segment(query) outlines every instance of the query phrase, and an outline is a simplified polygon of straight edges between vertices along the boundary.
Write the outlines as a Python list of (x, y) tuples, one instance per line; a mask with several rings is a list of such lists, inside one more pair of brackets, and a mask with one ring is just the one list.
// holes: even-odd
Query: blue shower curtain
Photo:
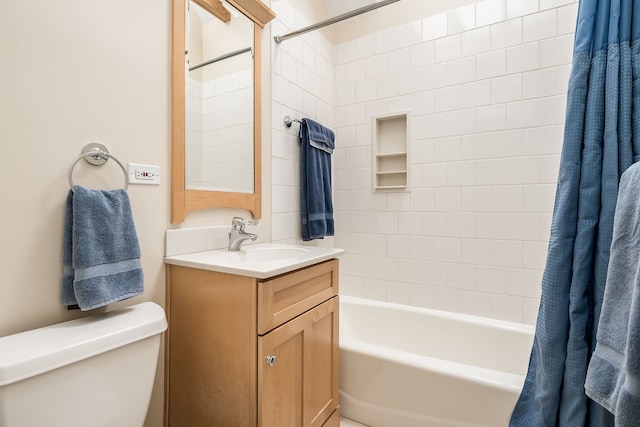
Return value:
[(596, 343), (595, 338), (605, 285), (619, 179), (624, 170), (637, 160), (640, 153), (640, 79), (640, 37), (640, 0), (580, 0), (574, 48), (573, 65), (569, 82), (565, 130), (547, 260), (542, 281), (542, 293), (532, 353), (524, 386), (511, 418), (510, 427), (557, 426), (561, 427), (580, 426), (603, 427), (614, 425), (614, 416), (587, 397), (583, 389), (589, 360)]

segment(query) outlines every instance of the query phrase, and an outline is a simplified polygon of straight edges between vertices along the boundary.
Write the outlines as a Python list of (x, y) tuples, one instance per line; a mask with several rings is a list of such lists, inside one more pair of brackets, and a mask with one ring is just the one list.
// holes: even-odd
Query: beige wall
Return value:
[[(100, 141), (125, 165), (130, 162), (159, 165), (163, 174), (161, 186), (129, 186), (129, 192), (141, 247), (145, 284), (145, 295), (123, 303), (127, 305), (148, 300), (164, 304), (164, 233), (169, 223), (169, 68), (169, 1), (138, 0), (105, 2), (64, 0), (28, 2), (0, 1), (0, 159), (0, 185), (3, 203), (0, 219), (3, 228), (0, 255), (3, 275), (0, 287), (0, 336), (70, 319), (80, 313), (67, 311), (59, 302), (59, 284), (62, 272), (61, 245), (64, 203), (68, 189), (67, 168), (87, 142)], [(123, 174), (113, 161), (94, 169), (82, 160), (75, 169), (74, 182), (94, 188), (107, 188), (122, 186)], [(162, 377), (157, 381), (147, 426), (160, 426), (162, 418)]]
[[(227, 209), (208, 210), (191, 213), (184, 224), (170, 224), (170, 157), (170, 0), (104, 1), (59, 0), (30, 2), (8, 1), (0, 2), (0, 188), (3, 201), (0, 218), (3, 228), (0, 255), (3, 277), (0, 283), (0, 337), (81, 316), (77, 311), (69, 312), (60, 303), (59, 292), (62, 273), (61, 246), (65, 198), (68, 191), (67, 169), (87, 142), (101, 142), (123, 163), (159, 164), (162, 177), (160, 186), (131, 185), (128, 190), (141, 247), (145, 284), (145, 295), (108, 307), (115, 308), (145, 301), (154, 301), (164, 306), (165, 275), (163, 262), (165, 229), (176, 228), (228, 225), (233, 215), (248, 215), (246, 211)], [(113, 161), (97, 169), (80, 160), (73, 172), (74, 182), (92, 188), (115, 188), (122, 186), (123, 174)], [(146, 427), (162, 426), (163, 385), (162, 354)], [(269, 238), (270, 192), (266, 190), (263, 205), (264, 238)], [(263, 158), (270, 155), (268, 131), (263, 133)], [(269, 86), (265, 85), (263, 108), (268, 123)], [(271, 67), (267, 65), (262, 69), (265, 82)], [(264, 179), (263, 190), (270, 185), (270, 179)], [(271, 170), (268, 163), (264, 169), (266, 177)]]

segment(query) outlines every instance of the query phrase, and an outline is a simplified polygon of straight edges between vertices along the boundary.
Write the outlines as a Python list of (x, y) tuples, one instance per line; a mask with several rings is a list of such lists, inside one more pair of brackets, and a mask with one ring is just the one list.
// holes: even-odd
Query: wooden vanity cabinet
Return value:
[(167, 311), (169, 327), (166, 337), (165, 384), (165, 426), (176, 427), (218, 426), (223, 427), (337, 427), (339, 423), (338, 389), (339, 385), (338, 352), (338, 260), (334, 259), (268, 279), (260, 279), (174, 265), (167, 265)]

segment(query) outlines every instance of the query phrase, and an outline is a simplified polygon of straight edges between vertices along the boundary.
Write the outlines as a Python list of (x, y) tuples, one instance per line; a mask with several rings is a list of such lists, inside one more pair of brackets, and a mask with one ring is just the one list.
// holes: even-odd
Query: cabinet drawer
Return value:
[(258, 333), (262, 335), (317, 305), (338, 294), (338, 260), (332, 260), (264, 281), (258, 282)]

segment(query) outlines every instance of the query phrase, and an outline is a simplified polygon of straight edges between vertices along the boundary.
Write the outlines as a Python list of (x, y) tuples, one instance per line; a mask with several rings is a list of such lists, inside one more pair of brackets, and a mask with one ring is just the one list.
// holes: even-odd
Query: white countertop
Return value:
[(268, 243), (243, 246), (240, 251), (228, 251), (226, 248), (165, 257), (165, 263), (175, 265), (265, 279), (271, 277), (338, 257), (345, 253), (343, 249)]

